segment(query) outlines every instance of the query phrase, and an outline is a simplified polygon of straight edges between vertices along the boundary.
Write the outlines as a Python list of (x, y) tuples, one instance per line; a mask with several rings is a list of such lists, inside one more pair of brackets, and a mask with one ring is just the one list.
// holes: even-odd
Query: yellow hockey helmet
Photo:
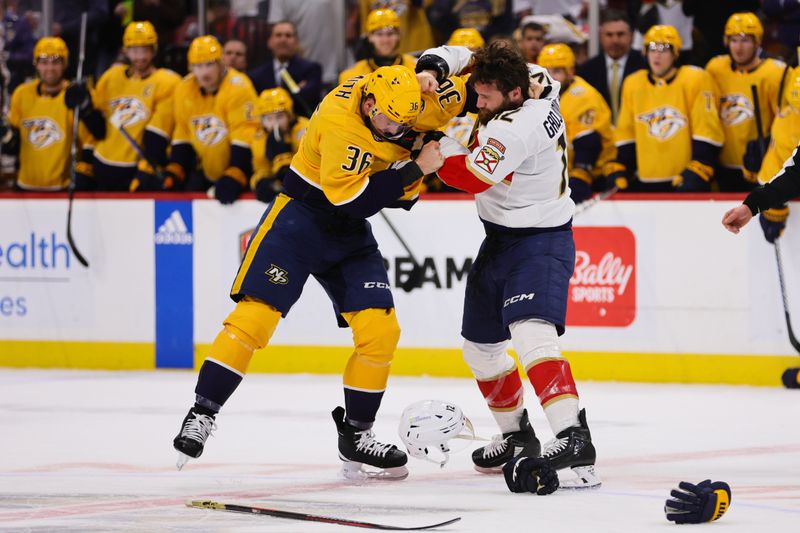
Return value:
[(38, 40), (34, 48), (33, 55), (33, 62), (36, 63), (38, 59), (47, 57), (62, 58), (65, 64), (67, 63), (69, 54), (67, 46), (61, 37), (43, 37)]
[(293, 101), (288, 91), (282, 88), (271, 88), (263, 90), (260, 94), (257, 104), (257, 111), (259, 115), (268, 114), (278, 112), (293, 112)]
[(750, 12), (735, 13), (728, 18), (724, 28), (724, 35), (726, 44), (730, 36), (743, 34), (754, 36), (756, 43), (760, 43), (763, 37), (764, 31), (762, 24), (756, 15)]
[(545, 68), (574, 68), (576, 63), (575, 55), (570, 47), (564, 44), (559, 43), (546, 45), (540, 52), (536, 63)]
[(146, 46), (157, 46), (158, 38), (155, 28), (149, 21), (133, 21), (126, 26), (123, 36), (123, 47)]
[(682, 46), (682, 41), (680, 35), (675, 27), (668, 25), (654, 25), (646, 32), (643, 38), (643, 48), (646, 52), (651, 43), (664, 44), (669, 44), (675, 55), (678, 55)]
[(365, 94), (370, 94), (374, 96), (377, 109), (393, 121), (405, 125), (410, 125), (414, 124), (421, 110), (421, 90), (415, 74), (410, 68), (401, 65), (380, 67), (372, 73), (365, 86)]
[(800, 67), (797, 67), (790, 72), (787, 78), (786, 96), (787, 98), (788, 104), (796, 110), (800, 111)]
[(208, 35), (204, 35), (194, 39), (191, 44), (188, 51), (188, 63), (191, 65), (221, 60), (222, 56), (222, 47), (219, 42), (214, 36)]
[(455, 30), (454, 30), (446, 44), (450, 46), (464, 46), (471, 49), (481, 48), (485, 45), (485, 41), (478, 30), (474, 28), (460, 28)]
[(399, 29), (400, 27), (400, 20), (396, 12), (390, 9), (377, 9), (370, 12), (367, 18), (366, 25), (367, 33), (371, 33), (379, 29), (385, 28), (387, 27)]

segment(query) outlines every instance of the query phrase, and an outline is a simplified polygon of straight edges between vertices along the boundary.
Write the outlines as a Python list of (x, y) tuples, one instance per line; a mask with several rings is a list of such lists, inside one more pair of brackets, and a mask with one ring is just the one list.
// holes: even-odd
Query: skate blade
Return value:
[(593, 465), (589, 465), (587, 466), (580, 466), (572, 467), (571, 470), (575, 473), (577, 477), (560, 481), (560, 488), (564, 489), (575, 490), (598, 488), (602, 485), (602, 481), (596, 473)]
[(404, 466), (382, 469), (371, 467), (362, 463), (346, 461), (342, 464), (341, 475), (346, 479), (355, 481), (376, 480), (402, 480), (408, 477), (408, 469)]
[(179, 471), (185, 466), (190, 459), (192, 459), (191, 457), (181, 452), (178, 452), (178, 458), (176, 462), (176, 466)]

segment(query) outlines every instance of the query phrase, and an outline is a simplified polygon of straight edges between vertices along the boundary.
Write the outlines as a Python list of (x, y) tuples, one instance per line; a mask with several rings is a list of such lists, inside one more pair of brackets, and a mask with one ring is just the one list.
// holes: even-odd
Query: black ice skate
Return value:
[(174, 438), (173, 443), (174, 448), (179, 452), (179, 457), (176, 465), (179, 471), (187, 463), (190, 458), (198, 458), (202, 454), (205, 442), (210, 434), (216, 427), (214, 413), (206, 414), (197, 411), (196, 407), (192, 407), (189, 411), (182, 424), (179, 434)]
[(585, 408), (579, 412), (579, 425), (568, 428), (558, 433), (555, 438), (545, 444), (542, 457), (548, 459), (556, 470), (571, 468), (576, 475), (578, 479), (561, 480), (561, 488), (587, 488), (600, 486), (601, 481), (595, 472), (594, 467), (596, 456), (596, 452), (591, 440), (591, 435), (586, 421)]
[(484, 473), (502, 473), (502, 465), (519, 455), (535, 458), (539, 456), (541, 447), (528, 418), (527, 410), (523, 410), (519, 430), (494, 436), (491, 443), (474, 451), (472, 455), (475, 470)]
[[(339, 456), (343, 463), (342, 474), (349, 479), (404, 479), (409, 474), (406, 465), (408, 456), (394, 445), (381, 443), (375, 440), (374, 433), (371, 429), (363, 430), (349, 424), (345, 419), (345, 408), (338, 407), (331, 412), (337, 427)], [(365, 470), (364, 466), (373, 467)]]

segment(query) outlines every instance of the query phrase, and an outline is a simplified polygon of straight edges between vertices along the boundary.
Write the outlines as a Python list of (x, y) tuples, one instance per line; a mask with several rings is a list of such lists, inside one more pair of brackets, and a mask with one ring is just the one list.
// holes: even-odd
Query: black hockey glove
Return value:
[(677, 524), (710, 522), (719, 519), (729, 508), (731, 501), (731, 491), (729, 485), (724, 482), (712, 482), (709, 478), (696, 485), (686, 482), (680, 482), (678, 488), (671, 491), (671, 498), (666, 501), (664, 509), (668, 520), (673, 521)]
[(263, 178), (256, 183), (254, 192), (257, 199), (258, 200), (264, 203), (268, 203), (272, 201), (280, 190), (281, 186), (280, 180), (272, 178)]
[(780, 208), (769, 209), (760, 213), (759, 220), (760, 224), (766, 240), (772, 244), (780, 237), (785, 229), (787, 220), (789, 213), (789, 209), (787, 205)]
[[(760, 143), (756, 140), (752, 140), (746, 143), (746, 149), (743, 158), (744, 176), (751, 181), (755, 181), (755, 177), (758, 173), (762, 165), (764, 154), (762, 153)], [(770, 137), (767, 137), (765, 143), (768, 147), (770, 141)]]
[(243, 186), (234, 178), (230, 176), (224, 175), (219, 178), (215, 184), (215, 197), (220, 203), (225, 205), (232, 204), (239, 198), (243, 190)]
[(706, 192), (710, 190), (710, 181), (713, 176), (713, 168), (696, 160), (691, 160), (684, 171), (678, 176), (674, 178), (672, 184), (677, 192)]
[(504, 464), (503, 471), (506, 483), (510, 491), (516, 493), (529, 492), (541, 495), (546, 495), (555, 492), (559, 486), (559, 481), (557, 473), (546, 459), (519, 456)]
[(602, 188), (605, 191), (616, 187), (621, 191), (626, 189), (630, 186), (627, 167), (618, 161), (610, 161), (603, 166), (603, 178), (605, 182)]
[(574, 167), (569, 179), (569, 186), (571, 191), (570, 196), (574, 203), (578, 204), (591, 198), (592, 194), (592, 175), (586, 168)]
[(77, 108), (80, 114), (81, 114), (90, 109), (92, 104), (90, 94), (85, 84), (82, 82), (80, 83), (71, 83), (66, 89), (64, 97), (65, 105), (69, 108)]

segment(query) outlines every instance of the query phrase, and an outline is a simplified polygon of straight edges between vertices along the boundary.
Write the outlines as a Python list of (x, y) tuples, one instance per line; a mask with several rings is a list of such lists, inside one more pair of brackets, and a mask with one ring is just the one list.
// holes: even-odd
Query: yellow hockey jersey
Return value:
[(253, 165), (253, 176), (250, 182), (251, 189), (255, 191), (255, 186), (261, 179), (270, 178), (282, 167), (291, 163), (292, 156), (299, 150), (300, 142), (308, 127), (309, 120), (305, 117), (297, 117), (297, 122), (291, 127), (289, 143), (291, 147), (291, 153), (286, 153), (278, 154), (275, 158), (271, 160), (267, 158), (267, 144), (271, 136), (271, 132), (267, 132), (262, 128), (255, 134), (252, 145)]
[(779, 97), (778, 92), (786, 65), (780, 61), (772, 59), (765, 59), (756, 67), (748, 72), (734, 69), (731, 57), (727, 55), (721, 55), (711, 59), (706, 66), (706, 70), (710, 73), (716, 84), (719, 96), (719, 112), (725, 138), (720, 154), (720, 165), (731, 168), (742, 168), (742, 161), (747, 142), (757, 138), (756, 124), (751, 86), (757, 87), (764, 134), (767, 135), (779, 105)]
[(603, 165), (615, 157), (615, 151), (610, 109), (601, 94), (580, 76), (575, 76), (574, 80), (560, 98), (560, 107), (566, 126), (569, 165), (571, 170), (574, 158), (573, 142), (582, 136), (595, 132), (600, 135), (602, 147), (593, 171), (595, 175), (600, 175)]
[[(364, 59), (355, 63), (352, 67), (341, 72), (339, 78), (339, 84), (343, 83), (354, 76), (368, 75), (380, 67), (371, 59)], [(406, 54), (400, 54), (390, 66), (400, 65), (408, 67), (413, 71), (416, 65), (416, 57)]]
[[(329, 202), (334, 205), (346, 204), (356, 198), (367, 186), (370, 175), (388, 168), (390, 164), (410, 158), (409, 150), (395, 143), (377, 138), (365, 124), (360, 110), (364, 84), (368, 81), (366, 76), (350, 79), (333, 90), (326, 96), (312, 117), (298, 151), (292, 158), (291, 169), (314, 188), (321, 189)], [(414, 127), (417, 132), (437, 130), (462, 110), (466, 99), (466, 87), (462, 78), (452, 77), (442, 83), (436, 93), (422, 94), (422, 110)], [(422, 179), (405, 188), (405, 194), (402, 199), (412, 199), (418, 194)]]
[(778, 114), (772, 123), (770, 143), (758, 174), (758, 181), (763, 184), (769, 182), (784, 165), (800, 142), (800, 110), (796, 110), (789, 106), (785, 106)]
[(250, 149), (255, 133), (259, 128), (258, 120), (254, 115), (254, 108), (257, 97), (252, 84), (247, 76), (229, 67), (216, 94), (207, 94), (202, 91), (193, 74), (186, 76), (176, 87), (174, 95), (175, 128), (172, 144), (190, 143), (205, 175), (210, 181), (216, 181), (229, 166), (231, 145), (236, 144)]
[(366, 21), (369, 13), (376, 9), (388, 8), (396, 12), (400, 20), (401, 32), (401, 39), (399, 49), (400, 53), (410, 53), (422, 51), (435, 46), (432, 31), (424, 10), (432, 4), (434, 0), (422, 0), (416, 7), (411, 0), (360, 0), (361, 33), (366, 35)]
[[(40, 93), (38, 80), (32, 80), (17, 87), (11, 97), (8, 117), (10, 125), (19, 130), (20, 137), (19, 168), (17, 183), (21, 188), (31, 190), (57, 190), (66, 188), (69, 182), (70, 174), (73, 115), (73, 111), (65, 106), (64, 93), (68, 83), (64, 80), (62, 90), (55, 96), (44, 95)], [(89, 135), (83, 124), (79, 123), (79, 142), (88, 142)]]
[(702, 69), (690, 66), (681, 66), (671, 79), (657, 79), (652, 77), (648, 70), (641, 70), (627, 77), (623, 83), (620, 114), (614, 136), (616, 147), (635, 142), (638, 176), (642, 182), (661, 182), (670, 181), (684, 170), (692, 158), (692, 140), (704, 141), (715, 146), (722, 146), (724, 136), (718, 114), (716, 89), (710, 75)]
[(172, 94), (181, 78), (175, 73), (166, 69), (158, 69), (144, 79), (129, 74), (128, 68), (124, 65), (115, 65), (106, 71), (99, 80), (93, 94), (93, 105), (102, 112), (106, 119), (106, 137), (96, 143), (94, 154), (96, 158), (105, 164), (121, 167), (135, 167), (139, 157), (119, 131), (117, 124), (123, 125), (128, 133), (141, 145), (144, 130), (149, 125), (165, 137), (169, 136), (173, 127), (169, 111)]

